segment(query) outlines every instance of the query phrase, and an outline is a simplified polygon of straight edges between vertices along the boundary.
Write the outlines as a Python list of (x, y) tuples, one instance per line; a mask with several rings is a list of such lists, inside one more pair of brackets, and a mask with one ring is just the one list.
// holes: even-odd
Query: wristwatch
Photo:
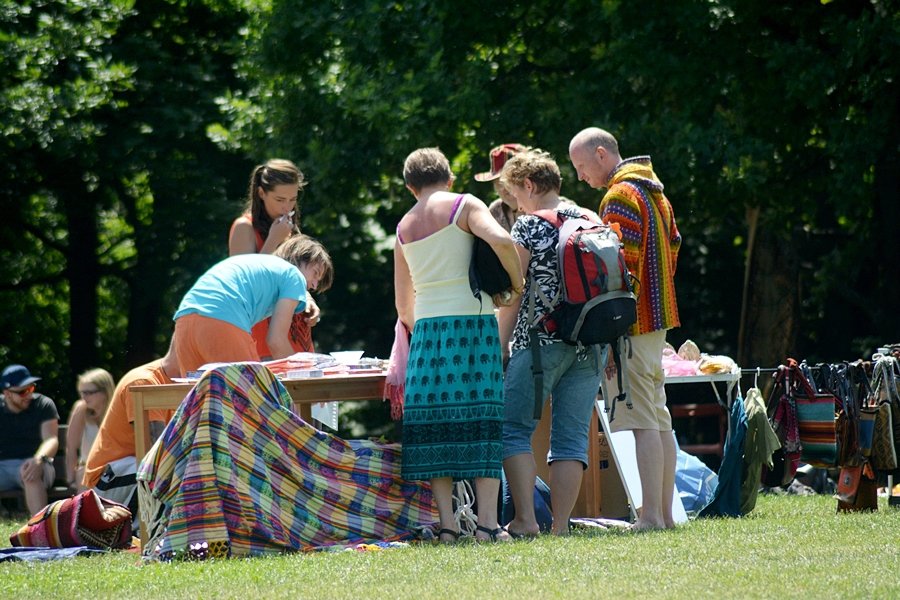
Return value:
[(45, 456), (43, 455), (39, 457), (40, 462), (52, 465), (53, 463), (53, 458), (51, 457)]

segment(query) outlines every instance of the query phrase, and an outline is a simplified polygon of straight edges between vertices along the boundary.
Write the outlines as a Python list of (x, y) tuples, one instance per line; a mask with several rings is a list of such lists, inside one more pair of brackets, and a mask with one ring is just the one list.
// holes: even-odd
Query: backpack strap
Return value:
[(541, 292), (533, 275), (530, 278), (531, 288), (531, 292), (528, 298), (528, 306), (529, 340), (532, 356), (532, 371), (534, 383), (534, 406), (533, 419), (540, 420), (542, 414), (543, 400), (543, 370), (540, 346), (540, 339), (538, 331), (538, 324), (535, 317), (535, 307), (539, 294), (543, 302), (547, 297)]
[(628, 384), (626, 361), (631, 357), (632, 350), (630, 338), (626, 335), (617, 338), (615, 343), (609, 345), (617, 372), (617, 386), (619, 391), (618, 395), (611, 399), (605, 375), (601, 380), (601, 388), (603, 397), (607, 402), (608, 421), (613, 422), (617, 403), (624, 400), (627, 408), (632, 410), (633, 404), (631, 397), (627, 395), (626, 391)]

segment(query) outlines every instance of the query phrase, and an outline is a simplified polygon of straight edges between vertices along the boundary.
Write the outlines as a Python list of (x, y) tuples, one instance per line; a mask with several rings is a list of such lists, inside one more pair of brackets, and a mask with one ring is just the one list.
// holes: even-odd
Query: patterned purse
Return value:
[(895, 373), (897, 364), (897, 360), (889, 355), (877, 358), (873, 371), (873, 386), (875, 390), (870, 399), (870, 405), (875, 412), (871, 458), (872, 466), (876, 469), (882, 471), (894, 471), (898, 466), (895, 425), (897, 420), (894, 414), (898, 404), (898, 398)]
[(790, 393), (790, 385), (788, 375), (788, 367), (781, 365), (774, 376), (775, 380), (768, 404), (767, 411), (770, 422), (781, 444), (781, 448), (772, 453), (772, 468), (764, 464), (761, 477), (761, 484), (767, 487), (779, 487), (789, 484), (793, 479), (800, 462), (800, 442), (798, 428), (796, 408)]
[(809, 382), (793, 359), (788, 359), (791, 394), (796, 407), (801, 454), (801, 460), (815, 467), (830, 468), (836, 466), (838, 456), (836, 422), (836, 410), (841, 406), (833, 393), (817, 391)]
[(878, 405), (873, 431), (873, 438), (871, 456), (871, 462), (874, 469), (882, 471), (891, 471), (897, 468), (898, 464), (892, 428), (892, 408), (890, 403), (884, 402)]

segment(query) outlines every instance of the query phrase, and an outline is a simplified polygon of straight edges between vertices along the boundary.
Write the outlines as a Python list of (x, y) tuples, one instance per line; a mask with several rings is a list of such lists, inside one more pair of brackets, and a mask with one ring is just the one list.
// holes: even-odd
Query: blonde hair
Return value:
[(317, 240), (304, 234), (295, 234), (290, 236), (276, 248), (273, 254), (286, 260), (298, 268), (305, 263), (322, 265), (322, 274), (315, 291), (323, 292), (329, 289), (333, 282), (334, 273), (331, 257), (323, 245)]
[(511, 185), (522, 186), (527, 178), (534, 184), (536, 193), (540, 194), (552, 191), (556, 192), (560, 191), (562, 181), (559, 168), (557, 164), (548, 152), (537, 149), (532, 149), (512, 156), (505, 165), (501, 173), (500, 181), (507, 186)]
[[(107, 371), (101, 368), (97, 368), (86, 371), (77, 377), (77, 386), (87, 383), (97, 386), (106, 396), (106, 407), (108, 407), (113, 397), (115, 389), (115, 381), (111, 374)], [(93, 415), (98, 421), (102, 421), (105, 413), (98, 415)]]

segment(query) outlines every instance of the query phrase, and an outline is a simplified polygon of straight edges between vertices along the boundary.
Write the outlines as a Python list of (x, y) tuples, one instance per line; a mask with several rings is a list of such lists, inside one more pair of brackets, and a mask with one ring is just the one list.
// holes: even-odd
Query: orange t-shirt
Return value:
[[(122, 458), (135, 455), (135, 436), (133, 427), (134, 415), (134, 405), (128, 388), (133, 385), (147, 385), (170, 384), (174, 382), (163, 371), (161, 358), (133, 369), (124, 375), (117, 384), (114, 394), (86, 462), (82, 484), (90, 489), (96, 486), (107, 464)], [(149, 415), (150, 421), (168, 422), (174, 412), (170, 410), (152, 410)]]

